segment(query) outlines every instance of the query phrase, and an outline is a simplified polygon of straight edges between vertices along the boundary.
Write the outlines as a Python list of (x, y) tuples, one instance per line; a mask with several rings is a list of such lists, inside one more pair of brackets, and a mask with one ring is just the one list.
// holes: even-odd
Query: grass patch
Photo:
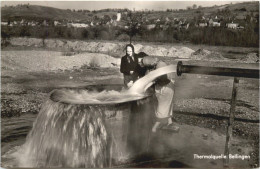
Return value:
[(98, 61), (96, 57), (93, 57), (89, 63), (89, 67), (92, 68), (99, 68), (100, 66)]

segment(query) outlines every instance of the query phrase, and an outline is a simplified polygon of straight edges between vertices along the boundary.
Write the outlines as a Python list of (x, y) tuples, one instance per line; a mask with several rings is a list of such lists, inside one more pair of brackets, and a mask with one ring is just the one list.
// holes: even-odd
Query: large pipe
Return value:
[(199, 74), (213, 75), (226, 76), (238, 77), (253, 78), (259, 78), (259, 69), (249, 69), (235, 68), (217, 67), (198, 66), (188, 65), (183, 65), (182, 61), (179, 61), (177, 65), (177, 75), (180, 76), (181, 76), (182, 73)]

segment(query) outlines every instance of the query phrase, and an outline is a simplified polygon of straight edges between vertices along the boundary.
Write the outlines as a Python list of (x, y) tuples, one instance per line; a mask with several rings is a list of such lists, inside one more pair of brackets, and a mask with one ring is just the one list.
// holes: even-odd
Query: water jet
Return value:
[(15, 155), (19, 162), (18, 167), (76, 167), (95, 168), (110, 167), (122, 164), (129, 161), (136, 155), (147, 151), (148, 142), (152, 120), (152, 116), (154, 111), (153, 104), (152, 94), (148, 93), (136, 95), (121, 91), (123, 85), (101, 85), (97, 86), (88, 86), (85, 88), (66, 88), (52, 91), (49, 95), (42, 107), (35, 121), (32, 129), (27, 136), (26, 142)]

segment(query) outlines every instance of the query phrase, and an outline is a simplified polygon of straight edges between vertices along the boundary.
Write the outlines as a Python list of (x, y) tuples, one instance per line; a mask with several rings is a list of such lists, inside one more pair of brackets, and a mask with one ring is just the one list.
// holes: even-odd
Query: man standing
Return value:
[[(176, 132), (178, 132), (179, 128), (179, 127), (174, 125), (172, 120), (173, 114), (173, 109), (174, 89), (174, 80), (173, 80), (166, 75), (161, 75), (163, 76), (158, 77), (156, 81), (155, 82), (155, 95), (157, 99), (157, 104), (155, 114), (155, 122), (152, 128), (152, 132), (156, 132), (158, 128), (169, 130)], [(164, 62), (159, 60), (160, 59), (149, 57), (144, 57), (143, 62), (144, 66), (150, 67), (152, 70), (161, 68), (166, 66), (168, 65)]]

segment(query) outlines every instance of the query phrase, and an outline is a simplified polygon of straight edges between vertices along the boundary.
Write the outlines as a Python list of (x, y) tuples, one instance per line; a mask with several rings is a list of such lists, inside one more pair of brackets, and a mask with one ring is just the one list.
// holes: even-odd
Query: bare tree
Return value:
[(129, 27), (126, 32), (129, 35), (130, 39), (130, 45), (132, 42), (132, 38), (137, 34), (141, 32), (141, 23), (140, 23), (142, 20), (143, 15), (141, 14), (129, 12), (127, 19), (127, 20)]
[(186, 7), (187, 10), (191, 10), (193, 8), (189, 6)]

